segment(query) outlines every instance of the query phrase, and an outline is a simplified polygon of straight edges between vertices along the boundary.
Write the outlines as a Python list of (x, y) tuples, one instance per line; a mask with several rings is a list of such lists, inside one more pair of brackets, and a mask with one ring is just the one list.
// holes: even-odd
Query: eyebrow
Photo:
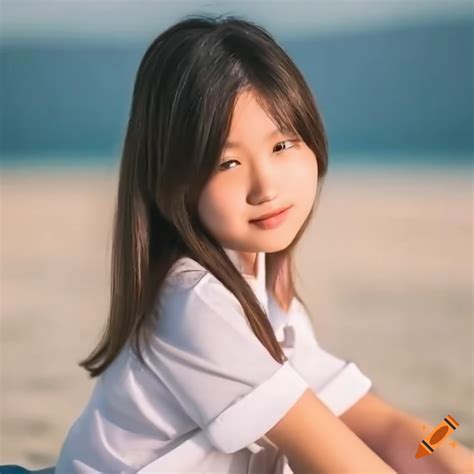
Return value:
[[(282, 128), (277, 128), (267, 135), (266, 140), (267, 141), (274, 137), (275, 136), (280, 134), (285, 135), (294, 135), (294, 132), (284, 127)], [(224, 146), (224, 150), (232, 148), (239, 148), (240, 146), (241, 145), (237, 142), (227, 141), (226, 142)]]

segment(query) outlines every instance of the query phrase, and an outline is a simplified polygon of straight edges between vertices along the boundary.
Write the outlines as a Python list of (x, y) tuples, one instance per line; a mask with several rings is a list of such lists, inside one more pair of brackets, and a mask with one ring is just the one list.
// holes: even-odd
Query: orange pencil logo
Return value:
[(441, 444), (454, 430), (456, 430), (459, 424), (451, 415), (447, 415), (443, 420), (443, 421), (436, 426), (427, 437), (424, 438), (419, 444), (417, 452), (415, 456), (416, 458), (420, 458), (433, 453), (437, 446)]

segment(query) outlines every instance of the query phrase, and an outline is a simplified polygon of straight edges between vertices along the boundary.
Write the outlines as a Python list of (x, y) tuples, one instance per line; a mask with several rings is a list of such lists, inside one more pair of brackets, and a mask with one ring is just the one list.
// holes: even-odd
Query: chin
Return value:
[(282, 251), (286, 249), (289, 245), (289, 242), (288, 244), (279, 246), (268, 247), (262, 251), (266, 253), (273, 253)]
[(266, 242), (264, 243), (266, 244), (262, 244), (259, 251), (261, 252), (270, 253), (278, 252), (286, 249), (291, 243), (293, 239), (287, 238), (285, 239), (277, 239), (273, 242), (270, 243)]

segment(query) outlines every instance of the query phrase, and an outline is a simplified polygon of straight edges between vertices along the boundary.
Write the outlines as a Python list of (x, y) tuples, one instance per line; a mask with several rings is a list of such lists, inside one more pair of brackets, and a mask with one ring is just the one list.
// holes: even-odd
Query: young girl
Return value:
[(373, 382), (352, 362), (343, 360), (325, 351), (314, 337), (308, 313), (294, 286), (293, 252), (312, 216), (328, 166), (328, 147), (323, 125), (313, 97), (299, 70), (267, 31), (253, 23), (235, 17), (213, 18), (193, 15), (174, 25), (157, 37), (145, 52), (137, 73), (121, 163), (113, 241), (110, 315), (103, 337), (89, 357), (80, 363), (97, 381), (87, 405), (68, 431), (55, 468), (57, 473), (188, 472), (248, 473), (325, 472), (330, 468), (372, 468), (381, 472), (395, 472), (337, 418), (367, 394)]

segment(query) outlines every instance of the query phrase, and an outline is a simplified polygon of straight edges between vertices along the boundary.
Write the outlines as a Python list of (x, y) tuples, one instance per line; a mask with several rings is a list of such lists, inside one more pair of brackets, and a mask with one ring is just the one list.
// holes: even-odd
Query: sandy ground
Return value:
[[(432, 428), (450, 413), (461, 424), (451, 438), (474, 448), (473, 383), (472, 239), (472, 175), (468, 172), (403, 171), (367, 172), (333, 169), (327, 178), (318, 210), (297, 254), (298, 285), (311, 310), (316, 336), (323, 347), (341, 357), (355, 361), (372, 380), (379, 394), (398, 407), (424, 418)], [(117, 181), (114, 171), (71, 171), (65, 172), (2, 172), (1, 335), (1, 464), (17, 463), (34, 469), (54, 464), (65, 433), (86, 402), (93, 383), (76, 363), (88, 354), (97, 340), (107, 313), (110, 251), (113, 210)], [(420, 439), (428, 433), (420, 427)]]

